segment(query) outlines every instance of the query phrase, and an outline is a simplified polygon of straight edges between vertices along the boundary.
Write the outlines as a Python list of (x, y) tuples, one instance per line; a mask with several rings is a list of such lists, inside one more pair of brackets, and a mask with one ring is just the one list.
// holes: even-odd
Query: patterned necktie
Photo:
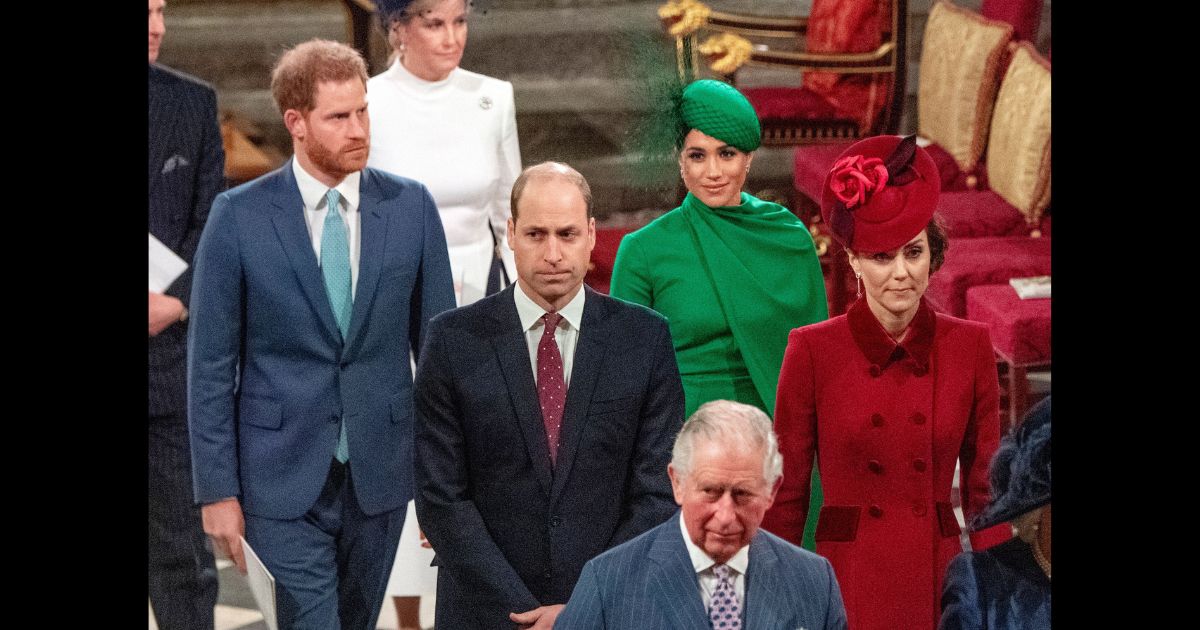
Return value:
[[(343, 341), (347, 335), (352, 305), (351, 274), (348, 231), (339, 211), (339, 193), (331, 188), (327, 193), (327, 213), (323, 226), (321, 245), (321, 268), (327, 294)], [(349, 457), (345, 423), (343, 418), (335, 455), (339, 462), (345, 463)]]
[(559, 435), (566, 391), (562, 357), (555, 338), (555, 331), (562, 316), (556, 313), (547, 313), (543, 316), (544, 330), (539, 343), (537, 355), (538, 371), (537, 383), (539, 400), (546, 432), (552, 465), (556, 464), (557, 451), (559, 444)]
[(733, 582), (732, 570), (726, 564), (718, 564), (712, 568), (718, 579), (717, 585), (713, 593), (709, 611), (709, 616), (713, 630), (740, 630), (742, 626), (740, 616), (740, 606), (738, 602)]

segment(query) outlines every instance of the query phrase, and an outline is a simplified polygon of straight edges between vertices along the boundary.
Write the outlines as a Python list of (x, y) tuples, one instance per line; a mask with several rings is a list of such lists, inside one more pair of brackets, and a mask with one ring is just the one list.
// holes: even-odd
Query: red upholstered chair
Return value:
[(1015, 426), (1028, 408), (1028, 390), (1027, 371), (1031, 368), (1043, 368), (1051, 366), (1051, 298), (1021, 299), (1010, 284), (972, 286), (966, 293), (966, 314), (968, 319), (985, 323), (989, 326), (990, 337), (997, 357), (1007, 368), (1006, 390), (1009, 426)]
[(904, 99), (907, 0), (814, 0), (810, 16), (763, 16), (712, 11), (696, 0), (672, 0), (658, 10), (670, 35), (675, 35), (679, 73), (684, 82), (697, 78), (701, 54), (709, 61), (712, 72), (736, 86), (739, 74), (758, 66), (797, 70), (797, 85), (753, 87), (742, 89), (760, 117), (764, 145), (784, 145), (852, 139), (896, 131)]
[(607, 294), (609, 290), (615, 257), (621, 241), (625, 235), (637, 229), (637, 227), (614, 227), (610, 228), (596, 228), (596, 243), (592, 252), (588, 270), (584, 279), (585, 283), (596, 291)]

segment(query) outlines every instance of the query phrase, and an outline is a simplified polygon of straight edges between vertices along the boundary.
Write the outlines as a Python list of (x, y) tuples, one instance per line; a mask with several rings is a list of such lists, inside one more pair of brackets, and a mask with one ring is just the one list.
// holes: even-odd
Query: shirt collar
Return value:
[(847, 313), (847, 318), (852, 335), (860, 350), (871, 363), (881, 369), (885, 368), (891, 363), (911, 358), (915, 367), (927, 372), (934, 337), (936, 317), (923, 298), (919, 304), (918, 309), (910, 325), (910, 332), (901, 343), (897, 344), (880, 324), (871, 311), (865, 297), (852, 304)]
[[(679, 520), (684, 542), (693, 566), (696, 573), (700, 573), (715, 566), (716, 562), (692, 541), (683, 518), (682, 510), (679, 512)], [(748, 567), (748, 544), (737, 551), (725, 564), (741, 575), (745, 575)]]
[[(292, 169), (306, 209), (313, 210), (320, 208), (325, 199), (328, 188), (303, 168), (297, 159), (292, 158)], [(357, 210), (359, 201), (359, 187), (361, 176), (361, 171), (348, 174), (335, 188), (346, 202), (347, 213)]]
[[(528, 331), (538, 324), (541, 318), (546, 312), (543, 308), (533, 301), (525, 292), (522, 285), (518, 282), (514, 290), (514, 298), (523, 331)], [(581, 323), (584, 305), (586, 289), (582, 285), (573, 299), (558, 312), (569, 325), (577, 331), (581, 330)]]

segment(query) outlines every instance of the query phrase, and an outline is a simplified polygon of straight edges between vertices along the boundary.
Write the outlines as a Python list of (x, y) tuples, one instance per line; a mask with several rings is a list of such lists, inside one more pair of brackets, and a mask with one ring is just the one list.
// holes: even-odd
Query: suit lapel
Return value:
[(551, 468), (545, 430), (537, 395), (529, 352), (512, 293), (516, 288), (515, 283), (497, 296), (499, 307), (492, 312), (497, 322), (497, 333), (491, 340), (505, 379), (520, 430), (523, 436), (536, 478), (544, 493), (549, 497), (551, 489)]
[(600, 295), (583, 286), (582, 290), (587, 291), (581, 323), (573, 361), (572, 374), (564, 407), (557, 463), (554, 472), (554, 480), (551, 500), (557, 497), (564, 487), (574, 462), (585, 426), (588, 410), (607, 348), (604, 341), (608, 333), (605, 324), (607, 306)]
[(303, 291), (335, 346), (341, 346), (340, 335), (324, 284), (303, 214), (304, 205), (289, 160), (274, 176), (275, 189), (271, 197), (271, 202), (277, 208), (272, 221), (285, 252), (301, 286)]
[[(357, 347), (361, 332), (371, 308), (381, 273), (389, 218), (393, 213), (386, 213), (382, 192), (368, 170), (363, 170), (360, 179), (360, 243), (359, 272), (347, 338), (347, 354), (352, 354)], [(415, 239), (412, 244), (417, 245), (420, 239)]]
[(180, 104), (163, 91), (158, 75), (161, 71), (151, 65), (148, 72), (148, 102), (150, 138), (154, 140), (148, 147), (148, 180), (150, 184), (149, 194), (153, 194), (161, 179), (161, 172), (166, 160), (175, 125), (183, 123), (176, 114)]
[(657, 603), (670, 627), (685, 630), (710, 627), (700, 594), (699, 582), (683, 539), (679, 524), (679, 511), (660, 526), (654, 543), (647, 556), (657, 565), (652, 569), (652, 587), (657, 599)]
[(778, 599), (788, 586), (778, 582), (779, 571), (776, 566), (778, 558), (774, 550), (769, 544), (764, 535), (760, 532), (751, 540), (743, 606), (746, 630), (775, 630), (783, 627), (788, 620), (779, 617)]

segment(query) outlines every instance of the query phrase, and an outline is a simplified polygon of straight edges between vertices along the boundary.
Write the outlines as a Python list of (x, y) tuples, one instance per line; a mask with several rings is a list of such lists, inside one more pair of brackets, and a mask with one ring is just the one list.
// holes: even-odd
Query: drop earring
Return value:
[(856, 288), (857, 290), (856, 299), (861, 299), (863, 295), (863, 288), (861, 278), (861, 273), (857, 272), (855, 273), (856, 279)]

